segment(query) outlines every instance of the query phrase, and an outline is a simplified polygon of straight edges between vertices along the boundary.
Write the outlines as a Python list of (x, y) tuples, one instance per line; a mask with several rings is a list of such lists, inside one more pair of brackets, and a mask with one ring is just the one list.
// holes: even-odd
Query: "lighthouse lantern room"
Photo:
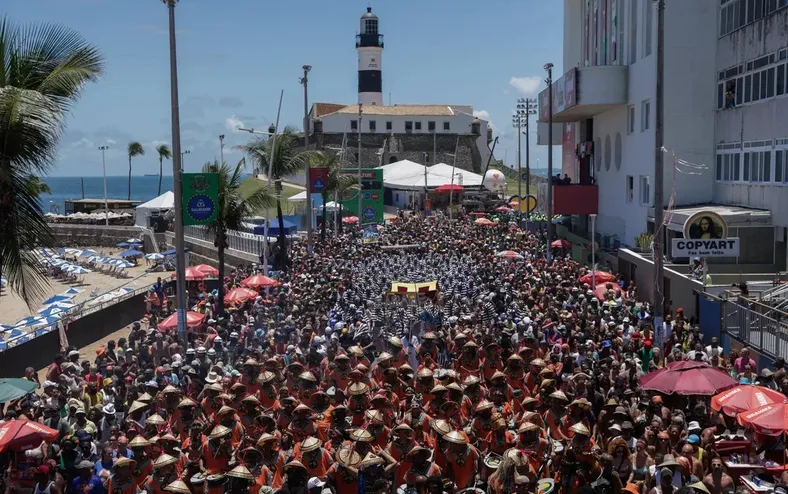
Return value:
[(360, 18), (360, 30), (356, 38), (356, 47), (358, 54), (358, 104), (383, 106), (382, 79), (382, 52), (384, 47), (383, 35), (378, 32), (379, 20), (369, 6), (366, 13)]

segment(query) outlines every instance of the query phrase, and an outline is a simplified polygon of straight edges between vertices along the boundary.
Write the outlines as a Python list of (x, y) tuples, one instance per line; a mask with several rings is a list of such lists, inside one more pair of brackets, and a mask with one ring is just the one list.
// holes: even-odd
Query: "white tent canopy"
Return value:
[(288, 202), (306, 202), (306, 195), (307, 195), (306, 191), (302, 191), (292, 196), (287, 199)]
[(163, 194), (149, 201), (139, 205), (135, 209), (135, 225), (140, 226), (148, 226), (148, 217), (165, 213), (174, 208), (174, 194), (172, 191), (168, 191)]
[(453, 183), (467, 187), (481, 186), (483, 177), (475, 173), (460, 169), (454, 169), (454, 178), (452, 182), (452, 166), (444, 163), (440, 163), (429, 167), (407, 160), (397, 162), (378, 167), (383, 170), (384, 187), (402, 190), (419, 190), (424, 188), (426, 179), (426, 186), (430, 189)]

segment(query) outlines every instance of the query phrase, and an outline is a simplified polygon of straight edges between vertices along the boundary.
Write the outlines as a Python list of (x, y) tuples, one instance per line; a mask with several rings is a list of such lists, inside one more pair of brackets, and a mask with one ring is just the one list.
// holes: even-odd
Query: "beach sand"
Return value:
[[(51, 278), (45, 296), (34, 304), (31, 310), (18, 295), (7, 287), (2, 292), (0, 299), (0, 324), (11, 325), (32, 314), (36, 314), (39, 309), (43, 307), (41, 302), (54, 295), (60, 294), (73, 287), (83, 291), (73, 298), (73, 303), (79, 304), (91, 298), (91, 292), (97, 290), (99, 295), (112, 291), (121, 287), (127, 287), (135, 290), (152, 285), (160, 275), (164, 280), (173, 273), (145, 273), (146, 267), (145, 259), (140, 259), (139, 266), (126, 269), (127, 277), (120, 278), (100, 272), (92, 272), (78, 277), (79, 283), (69, 283)], [(91, 249), (105, 256), (117, 258), (122, 249), (118, 248), (106, 248), (96, 247)]]

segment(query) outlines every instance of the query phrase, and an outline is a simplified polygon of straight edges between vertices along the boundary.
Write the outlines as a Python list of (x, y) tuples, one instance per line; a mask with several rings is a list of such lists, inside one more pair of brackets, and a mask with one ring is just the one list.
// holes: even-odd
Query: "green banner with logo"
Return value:
[(183, 173), (182, 178), (182, 191), (183, 225), (208, 225), (214, 223), (219, 213), (219, 194), (218, 173)]

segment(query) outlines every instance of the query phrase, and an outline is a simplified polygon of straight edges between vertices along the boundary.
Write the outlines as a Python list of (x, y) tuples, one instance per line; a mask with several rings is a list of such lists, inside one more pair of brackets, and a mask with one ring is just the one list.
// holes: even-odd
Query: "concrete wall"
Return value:
[(143, 233), (147, 231), (135, 226), (111, 226), (50, 223), (56, 241), (56, 245), (66, 247), (114, 247), (118, 243), (123, 242), (130, 238), (141, 238), (144, 242), (144, 249), (151, 252), (153, 239)]
[[(87, 346), (128, 325), (144, 316), (145, 310), (144, 293), (142, 293), (76, 320), (69, 324), (67, 331), (68, 343), (78, 348)], [(59, 352), (59, 336), (57, 331), (52, 331), (27, 342), (8, 349), (0, 353), (0, 375), (7, 377), (19, 377), (23, 375), (25, 368), (30, 367), (37, 369), (44, 368), (50, 364), (55, 354)], [(85, 355), (84, 358), (93, 359), (92, 355)]]

